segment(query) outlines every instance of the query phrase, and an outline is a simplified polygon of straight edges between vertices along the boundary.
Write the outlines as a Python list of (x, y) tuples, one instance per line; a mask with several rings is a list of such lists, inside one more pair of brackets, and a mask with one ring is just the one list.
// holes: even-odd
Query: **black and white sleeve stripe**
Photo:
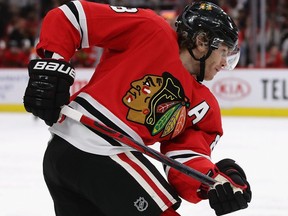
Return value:
[[(173, 151), (170, 151), (165, 154), (166, 156), (178, 161), (179, 162), (183, 164), (186, 162), (196, 158), (203, 157), (204, 157), (209, 160), (211, 160), (211, 158), (209, 156), (202, 154), (199, 153), (191, 150), (177, 150)], [(170, 168), (170, 167), (165, 165), (164, 164), (164, 169), (167, 176)]]
[(80, 1), (72, 1), (59, 7), (63, 12), (72, 25), (77, 29), (81, 38), (81, 47), (78, 48), (87, 48), (89, 47), (88, 34), (87, 25), (87, 21), (86, 16), (84, 10)]

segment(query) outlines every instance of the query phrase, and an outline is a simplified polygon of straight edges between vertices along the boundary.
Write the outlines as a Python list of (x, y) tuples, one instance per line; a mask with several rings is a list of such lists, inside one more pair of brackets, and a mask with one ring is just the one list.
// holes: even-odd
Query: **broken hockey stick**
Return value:
[(162, 163), (175, 169), (211, 187), (217, 182), (217, 181), (212, 178), (177, 161), (139, 142), (138, 142), (131, 138), (101, 123), (86, 116), (80, 112), (69, 107), (70, 106), (64, 105), (60, 113), (70, 118), (98, 131), (105, 135), (109, 136), (120, 142), (121, 142), (137, 150), (142, 153), (147, 155)]

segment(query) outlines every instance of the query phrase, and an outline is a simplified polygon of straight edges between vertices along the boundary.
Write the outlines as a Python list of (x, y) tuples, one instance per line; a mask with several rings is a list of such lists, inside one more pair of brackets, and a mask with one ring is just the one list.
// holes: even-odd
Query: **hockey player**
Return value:
[[(213, 79), (214, 75), (224, 68), (232, 69), (237, 64), (239, 56), (237, 45), (238, 32), (234, 22), (221, 8), (207, 1), (188, 5), (179, 16), (176, 22), (177, 33), (172, 29), (166, 21), (150, 10), (143, 9), (111, 6), (83, 1), (73, 1), (48, 12), (43, 22), (37, 52), (42, 59), (32, 60), (29, 65), (29, 82), (24, 95), (24, 103), (26, 110), (41, 118), (49, 125), (52, 136), (44, 156), (43, 168), (45, 180), (54, 202), (56, 216), (90, 216), (94, 215), (117, 216), (176, 216), (182, 198), (194, 204), (206, 198), (217, 215), (221, 215), (246, 208), (251, 199), (251, 190), (243, 169), (231, 159), (224, 159), (215, 164), (210, 160), (211, 153), (222, 134), (220, 110), (216, 99), (200, 81)], [(128, 146), (68, 118), (58, 122), (61, 106), (68, 103), (71, 107), (144, 144), (151, 145), (156, 142), (161, 142), (161, 151), (170, 157), (216, 179), (219, 182), (210, 188), (172, 168), (166, 167), (167, 181), (146, 157)], [(88, 84), (69, 99), (69, 87), (74, 83), (75, 71), (69, 61), (77, 49), (86, 48), (92, 46), (104, 47), (104, 51), (101, 60)]]

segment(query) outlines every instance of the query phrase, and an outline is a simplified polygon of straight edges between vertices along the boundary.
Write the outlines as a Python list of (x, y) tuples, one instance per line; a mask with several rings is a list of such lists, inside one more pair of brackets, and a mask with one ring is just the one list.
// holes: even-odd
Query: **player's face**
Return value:
[(150, 101), (150, 100), (156, 92), (160, 89), (163, 84), (163, 78), (158, 76), (155, 76), (149, 75), (144, 77), (144, 78), (133, 82), (129, 91), (128, 91), (123, 99), (123, 102), (130, 108), (136, 111), (143, 111), (146, 107), (147, 109)]
[(224, 67), (227, 65), (227, 58), (229, 51), (228, 47), (224, 44), (220, 44), (218, 48), (218, 49), (213, 50), (211, 54), (207, 60), (205, 62), (205, 75), (204, 80), (212, 80), (217, 73)]

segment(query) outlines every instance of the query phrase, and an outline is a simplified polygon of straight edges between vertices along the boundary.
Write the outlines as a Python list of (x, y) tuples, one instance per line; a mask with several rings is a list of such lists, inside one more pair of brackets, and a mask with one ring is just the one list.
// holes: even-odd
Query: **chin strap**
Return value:
[(198, 75), (197, 76), (197, 80), (198, 82), (202, 82), (204, 80), (205, 72), (205, 62), (207, 58), (211, 55), (213, 49), (210, 47), (207, 53), (207, 54), (202, 57), (198, 59), (197, 59), (192, 51), (193, 50), (188, 48), (188, 50), (190, 54), (196, 61), (200, 61), (200, 71)]

